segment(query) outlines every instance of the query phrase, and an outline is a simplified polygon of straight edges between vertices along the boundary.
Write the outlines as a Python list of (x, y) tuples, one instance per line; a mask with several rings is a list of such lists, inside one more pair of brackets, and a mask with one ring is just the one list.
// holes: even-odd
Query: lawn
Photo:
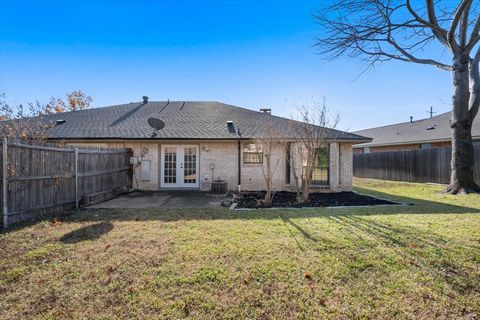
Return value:
[(0, 235), (0, 319), (98, 318), (238, 319), (478, 319), (480, 312), (480, 195), (452, 196), (438, 194), (442, 187), (371, 180), (355, 180), (356, 191), (415, 205), (289, 210), (279, 209), (248, 211), (229, 211), (225, 209), (171, 210), (122, 210), (84, 211), (73, 213), (58, 221), (44, 221), (18, 228)]

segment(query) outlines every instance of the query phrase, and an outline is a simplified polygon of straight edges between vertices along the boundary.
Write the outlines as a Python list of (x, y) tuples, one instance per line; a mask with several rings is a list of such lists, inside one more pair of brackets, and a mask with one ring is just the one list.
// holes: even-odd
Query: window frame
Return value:
[[(331, 154), (331, 149), (330, 144), (328, 144), (323, 147), (322, 147), (318, 149), (324, 148), (326, 149), (327, 155), (327, 165), (325, 166), (314, 166), (314, 172), (316, 169), (325, 170), (326, 170), (327, 175), (327, 179), (325, 180), (315, 180), (313, 175), (315, 174), (313, 173), (312, 172), (312, 177), (311, 184), (314, 186), (329, 186), (330, 184), (330, 174)], [(302, 170), (304, 170), (305, 166), (302, 166)]]
[[(242, 160), (243, 164), (263, 164), (263, 152), (262, 147), (254, 143), (243, 143), (242, 148)], [(257, 156), (258, 157), (258, 161), (254, 161), (252, 160), (253, 156)], [(256, 150), (254, 151), (249, 150), (251, 146), (254, 146)], [(249, 159), (247, 161), (247, 158), (251, 158)]]

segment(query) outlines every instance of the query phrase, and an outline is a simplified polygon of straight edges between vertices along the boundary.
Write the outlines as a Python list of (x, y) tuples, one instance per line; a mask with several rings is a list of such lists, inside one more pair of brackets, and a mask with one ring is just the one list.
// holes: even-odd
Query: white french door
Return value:
[(160, 171), (161, 187), (184, 188), (199, 187), (199, 149), (198, 145), (161, 145), (161, 164)]

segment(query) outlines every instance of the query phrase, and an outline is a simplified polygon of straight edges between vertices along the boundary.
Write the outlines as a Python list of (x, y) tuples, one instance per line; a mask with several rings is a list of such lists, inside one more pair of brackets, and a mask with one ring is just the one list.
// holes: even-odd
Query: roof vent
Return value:
[(410, 116), (410, 123), (413, 123), (413, 116)]
[(428, 127), (427, 128), (426, 130), (432, 130), (436, 129), (436, 125)]
[(66, 122), (66, 120), (62, 119), (58, 119), (57, 121), (56, 119), (55, 125), (57, 125), (57, 126), (62, 124)]
[(142, 99), (143, 99), (143, 103), (146, 104), (148, 103), (148, 98), (149, 100), (148, 96), (143, 96)]
[(229, 120), (227, 122), (226, 120), (227, 128), (228, 132), (232, 134), (235, 134), (235, 128), (233, 124), (233, 121)]
[(265, 114), (271, 114), (271, 109), (269, 108), (261, 108), (259, 111)]

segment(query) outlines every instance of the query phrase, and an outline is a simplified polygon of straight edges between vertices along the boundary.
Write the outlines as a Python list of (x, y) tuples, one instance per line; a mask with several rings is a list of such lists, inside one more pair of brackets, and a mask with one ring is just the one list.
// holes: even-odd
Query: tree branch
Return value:
[(468, 109), (470, 120), (473, 122), (479, 110), (480, 102), (480, 72), (479, 68), (480, 56), (480, 49), (478, 49), (475, 55), (471, 61), (469, 71), (470, 86), (470, 90), (469, 111)]
[(473, 49), (473, 47), (477, 44), (480, 39), (480, 14), (479, 14), (476, 19), (475, 23), (472, 30), (470, 40), (469, 40), (467, 45), (466, 46), (466, 51), (469, 52)]
[(407, 58), (405, 59), (401, 59), (404, 61), (416, 63), (421, 64), (432, 65), (440, 69), (448, 71), (452, 71), (452, 66), (444, 64), (435, 60), (431, 59), (424, 59), (418, 58), (414, 56), (405, 50), (401, 47), (392, 39), (388, 40), (387, 40), (390, 44), (404, 56)]
[[(454, 13), (450, 28), (448, 31), (447, 35), (447, 39), (449, 46), (452, 51), (452, 52), (459, 53), (460, 49), (460, 45), (456, 42), (455, 36), (455, 32), (467, 7), (468, 7), (472, 0), (462, 0), (462, 1), (458, 6)], [(427, 0), (430, 1), (432, 0)]]
[[(321, 54), (329, 55), (331, 59), (347, 54), (353, 57), (364, 56), (363, 60), (371, 66), (383, 61), (396, 60), (434, 66), (442, 70), (452, 71), (451, 63), (444, 63), (433, 58), (426, 58), (418, 57), (416, 53), (425, 47), (434, 39), (439, 39), (445, 43), (450, 50), (447, 41), (447, 30), (441, 28), (438, 24), (439, 19), (431, 7), (429, 21), (424, 19), (411, 7), (411, 0), (406, 0), (406, 4), (392, 5), (392, 1), (374, 0), (344, 0), (334, 4), (320, 16), (315, 16), (326, 29), (325, 36), (318, 41), (317, 45), (321, 46), (322, 50)], [(328, 11), (336, 13), (335, 17), (329, 18)]]
[(427, 27), (433, 30), (434, 29), (441, 34), (442, 34), (446, 41), (447, 30), (446, 30), (442, 28), (438, 25), (436, 25), (420, 17), (417, 12), (413, 9), (411, 5), (410, 0), (406, 0), (406, 7), (407, 9), (417, 22), (419, 22), (423, 27)]
[(449, 44), (447, 40), (447, 32), (445, 31), (441, 31), (439, 30), (443, 30), (439, 25), (437, 17), (435, 11), (433, 0), (426, 0), (426, 4), (427, 14), (429, 21), (429, 23), (434, 27), (431, 27), (431, 29), (434, 34), (437, 38), (445, 47), (449, 48)]
[(468, 21), (472, 1), (469, 1), (469, 2), (465, 8), (461, 18), (459, 32), (460, 48), (465, 48), (467, 41), (467, 34), (469, 22), (469, 19)]

